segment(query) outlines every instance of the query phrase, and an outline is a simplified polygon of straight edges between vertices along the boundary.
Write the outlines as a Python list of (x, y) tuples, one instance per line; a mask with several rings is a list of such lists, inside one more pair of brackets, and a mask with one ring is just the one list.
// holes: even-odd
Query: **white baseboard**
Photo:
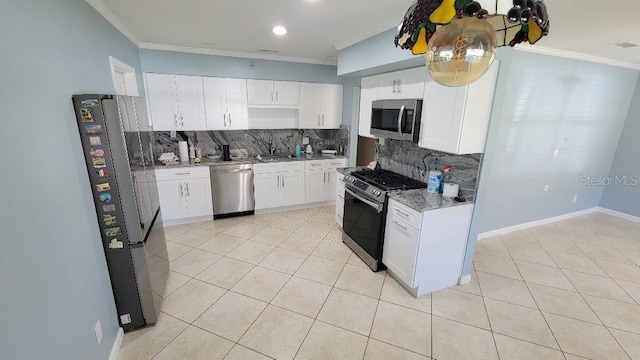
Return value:
[(545, 225), (581, 216), (597, 212), (602, 210), (598, 207), (588, 209), (571, 213), (549, 218), (531, 222), (512, 226), (504, 228), (486, 232), (478, 234), (477, 240), (488, 238), (513, 232), (527, 229), (538, 226)]
[(463, 285), (467, 284), (471, 282), (471, 276), (470, 274), (465, 276), (460, 277), (458, 281), (458, 285)]
[(336, 201), (326, 201), (328, 202), (308, 203), (290, 206), (281, 207), (265, 209), (256, 210), (255, 213), (257, 215), (267, 214), (288, 211), (302, 210), (307, 209), (328, 206), (334, 206)]
[(181, 225), (196, 223), (209, 221), (213, 221), (213, 215), (209, 216), (197, 217), (178, 219), (172, 220), (163, 220), (163, 226), (165, 227)]
[(599, 211), (603, 213), (621, 218), (635, 222), (640, 222), (640, 217), (635, 216), (606, 208), (599, 207)]
[(108, 360), (116, 360), (118, 359), (118, 355), (123, 341), (124, 336), (124, 332), (122, 328), (119, 328), (117, 335), (112, 347)]

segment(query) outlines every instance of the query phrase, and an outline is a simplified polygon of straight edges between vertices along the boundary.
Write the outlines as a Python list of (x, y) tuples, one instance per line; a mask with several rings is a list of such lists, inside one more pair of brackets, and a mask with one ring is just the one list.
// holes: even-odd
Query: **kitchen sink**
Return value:
[(291, 155), (261, 155), (261, 161), (266, 162), (276, 162), (290, 159), (295, 157)]

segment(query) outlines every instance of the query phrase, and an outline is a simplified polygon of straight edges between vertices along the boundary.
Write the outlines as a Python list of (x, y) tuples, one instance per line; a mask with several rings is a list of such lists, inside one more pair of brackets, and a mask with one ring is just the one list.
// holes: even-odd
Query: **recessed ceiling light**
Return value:
[(625, 49), (630, 48), (636, 47), (640, 46), (639, 44), (631, 42), (623, 42), (619, 43), (609, 44), (612, 46)]
[(277, 26), (273, 28), (273, 33), (279, 36), (283, 36), (283, 35), (287, 34), (287, 29), (282, 26)]

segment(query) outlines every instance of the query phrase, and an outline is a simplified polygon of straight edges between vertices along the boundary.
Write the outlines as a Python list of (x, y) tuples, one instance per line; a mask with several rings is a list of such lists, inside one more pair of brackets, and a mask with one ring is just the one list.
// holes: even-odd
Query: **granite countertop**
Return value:
[(265, 164), (283, 162), (301, 161), (324, 160), (343, 159), (348, 157), (346, 156), (322, 155), (305, 155), (300, 157), (284, 157), (266, 161), (259, 160), (254, 157), (244, 157), (234, 158), (230, 161), (224, 161), (219, 159), (213, 160), (204, 158), (200, 164), (194, 163), (193, 161), (181, 162), (175, 165), (167, 166), (157, 164), (154, 169), (172, 168), (201, 167), (241, 164)]
[(474, 200), (472, 197), (466, 198), (467, 202), (457, 202), (451, 198), (446, 198), (439, 194), (430, 193), (425, 189), (418, 189), (416, 190), (408, 190), (394, 191), (389, 193), (389, 198), (393, 199), (419, 212), (464, 205), (473, 204)]

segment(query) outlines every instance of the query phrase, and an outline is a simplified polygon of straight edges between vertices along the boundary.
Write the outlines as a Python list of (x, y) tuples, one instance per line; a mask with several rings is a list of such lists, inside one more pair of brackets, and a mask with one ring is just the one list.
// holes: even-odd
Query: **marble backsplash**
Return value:
[(477, 187), (477, 183), (482, 159), (482, 154), (461, 155), (455, 155), (422, 148), (411, 142), (386, 139), (385, 145), (377, 144), (375, 158), (383, 169), (393, 171), (424, 182), (428, 182), (428, 175), (431, 170), (441, 170), (446, 165), (451, 165), (453, 168), (450, 173), (453, 179), (452, 181), (460, 185), (460, 196), (467, 198), (469, 200), (474, 200)]
[(276, 149), (276, 154), (294, 154), (296, 144), (302, 144), (303, 137), (309, 137), (310, 143), (314, 151), (338, 149), (340, 145), (344, 145), (344, 153), (348, 155), (349, 135), (349, 127), (343, 126), (339, 129), (325, 130), (314, 129), (250, 130), (218, 131), (190, 131), (178, 132), (176, 137), (172, 138), (170, 132), (154, 132), (153, 152), (156, 159), (163, 153), (172, 152), (178, 155), (178, 141), (191, 139), (196, 147), (201, 148), (203, 156), (222, 154), (222, 145), (230, 145), (231, 154), (255, 155), (260, 154), (269, 154), (269, 143)]

